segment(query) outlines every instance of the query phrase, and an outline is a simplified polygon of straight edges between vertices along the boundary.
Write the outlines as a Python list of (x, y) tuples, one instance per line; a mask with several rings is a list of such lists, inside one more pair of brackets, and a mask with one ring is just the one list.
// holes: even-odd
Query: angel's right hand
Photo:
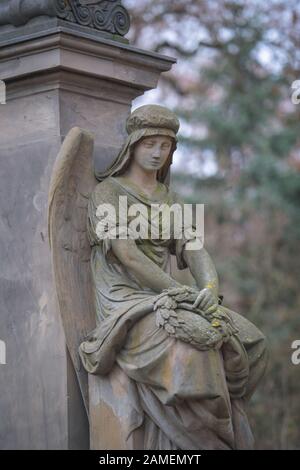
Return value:
[(204, 313), (210, 314), (214, 313), (217, 309), (219, 304), (218, 300), (211, 288), (204, 288), (198, 294), (196, 299), (193, 304), (193, 307), (201, 309)]

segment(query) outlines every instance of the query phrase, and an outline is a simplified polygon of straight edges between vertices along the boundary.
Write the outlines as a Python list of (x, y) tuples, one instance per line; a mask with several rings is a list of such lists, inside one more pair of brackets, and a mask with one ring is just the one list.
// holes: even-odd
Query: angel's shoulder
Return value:
[(107, 178), (95, 186), (91, 196), (92, 201), (97, 204), (104, 203), (108, 203), (113, 204), (118, 202), (119, 194), (118, 189), (115, 184), (114, 185), (110, 178)]

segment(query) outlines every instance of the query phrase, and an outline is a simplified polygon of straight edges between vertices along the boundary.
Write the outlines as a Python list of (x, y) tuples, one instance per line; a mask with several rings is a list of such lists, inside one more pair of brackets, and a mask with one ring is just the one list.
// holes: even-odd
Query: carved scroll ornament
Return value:
[(57, 17), (66, 21), (95, 29), (123, 36), (128, 32), (130, 25), (130, 18), (128, 12), (122, 5), (120, 0), (19, 0), (5, 0), (0, 3), (0, 25), (11, 24), (17, 26), (26, 24), (31, 19), (37, 16), (45, 15), (52, 17)]

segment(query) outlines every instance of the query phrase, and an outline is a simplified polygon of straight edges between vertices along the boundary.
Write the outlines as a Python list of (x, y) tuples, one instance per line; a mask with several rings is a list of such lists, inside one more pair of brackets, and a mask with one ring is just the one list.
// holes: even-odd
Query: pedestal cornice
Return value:
[(46, 30), (37, 37), (18, 37), (8, 43), (0, 45), (0, 78), (8, 83), (21, 78), (31, 77), (45, 73), (49, 73), (60, 70), (87, 76), (121, 83), (137, 90), (137, 96), (145, 91), (156, 87), (160, 74), (169, 70), (176, 61), (172, 58), (151, 52), (141, 50), (127, 44), (101, 37), (92, 37), (81, 31), (77, 31), (64, 26), (57, 26), (51, 29)]

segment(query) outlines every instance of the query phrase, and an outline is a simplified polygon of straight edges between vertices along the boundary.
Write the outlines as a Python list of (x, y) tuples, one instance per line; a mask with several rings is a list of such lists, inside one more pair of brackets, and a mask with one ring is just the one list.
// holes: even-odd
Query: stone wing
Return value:
[(90, 256), (91, 250), (87, 235), (87, 207), (89, 197), (97, 183), (93, 169), (93, 135), (84, 130), (76, 127), (70, 130), (63, 143), (55, 163), (51, 179), (48, 208), (48, 222), (49, 238), (52, 254), (52, 263), (60, 312), (65, 333), (67, 345), (76, 371), (85, 405), (88, 413), (88, 380), (87, 375), (82, 366), (78, 352), (78, 346), (86, 336), (95, 326), (95, 318), (90, 267)]

